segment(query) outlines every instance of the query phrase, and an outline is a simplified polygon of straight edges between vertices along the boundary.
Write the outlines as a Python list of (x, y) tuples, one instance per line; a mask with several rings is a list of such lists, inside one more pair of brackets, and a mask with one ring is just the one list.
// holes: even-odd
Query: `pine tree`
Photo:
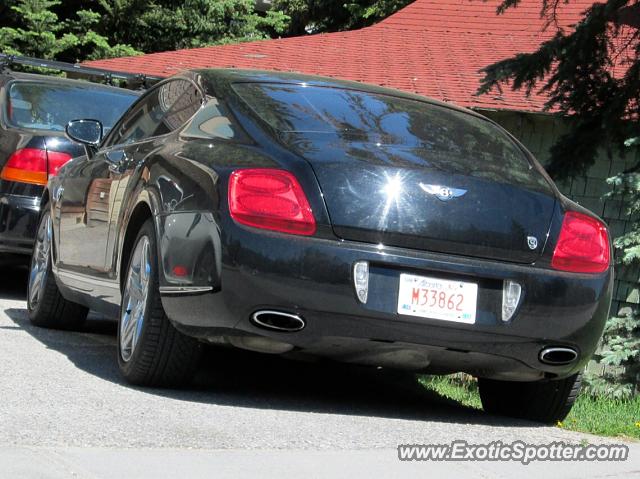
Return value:
[(118, 42), (129, 44), (146, 53), (197, 47), (216, 44), (269, 38), (281, 34), (288, 25), (289, 17), (280, 11), (271, 10), (262, 15), (256, 12), (253, 0), (184, 0), (180, 2), (164, 0), (99, 0), (100, 7), (104, 12), (103, 33), (112, 35)]
[[(624, 155), (626, 147), (640, 144), (640, 116), (640, 31), (637, 26), (640, 19), (640, 0), (607, 0), (592, 5), (572, 31), (559, 31), (535, 52), (518, 55), (485, 67), (479, 95), (508, 86), (530, 92), (536, 88), (550, 95), (545, 108), (557, 111), (569, 119), (572, 127), (552, 148), (549, 172), (558, 180), (583, 172), (594, 163), (598, 149), (612, 145)], [(637, 392), (640, 369), (640, 312), (637, 306), (616, 313), (608, 320), (601, 348), (595, 359), (607, 368), (603, 376), (588, 375), (591, 391), (616, 396), (627, 396)], [(614, 242), (621, 267), (639, 267), (640, 258), (640, 162), (610, 179), (614, 192), (626, 201), (632, 228)], [(552, 26), (557, 7), (572, 0), (541, 0), (541, 13)], [(504, 0), (498, 8), (498, 14), (517, 6), (521, 0)]]
[(196, 47), (216, 44), (269, 38), (282, 34), (289, 24), (289, 17), (283, 12), (272, 10), (262, 13), (256, 12), (254, 0), (183, 0), (179, 2), (164, 0), (73, 0), (65, 3), (60, 0), (8, 0), (0, 6), (0, 52), (68, 61), (76, 61)]
[(137, 54), (136, 50), (126, 45), (111, 45), (106, 37), (92, 30), (100, 21), (100, 15), (90, 10), (77, 10), (76, 18), (60, 19), (54, 9), (62, 4), (61, 0), (17, 0), (14, 4), (10, 5), (6, 23), (12, 25), (0, 27), (0, 52), (50, 59), (60, 59), (72, 61), (88, 58), (99, 58)]
[[(601, 146), (615, 145), (621, 154), (625, 153), (624, 141), (637, 135), (639, 130), (640, 106), (638, 99), (640, 88), (640, 32), (636, 26), (640, 15), (640, 2), (636, 0), (608, 0), (603, 3), (596, 3), (586, 10), (582, 19), (571, 32), (559, 30), (551, 39), (544, 42), (536, 52), (523, 53), (490, 65), (483, 70), (485, 74), (478, 93), (483, 94), (510, 84), (511, 88), (532, 91), (536, 88), (549, 94), (545, 109), (555, 110), (571, 119), (573, 128), (552, 147), (548, 171), (554, 178), (563, 179), (584, 171), (595, 162), (597, 150)], [(546, 17), (550, 28), (554, 23), (554, 15), (560, 5), (572, 0), (542, 0), (542, 15)], [(498, 13), (517, 6), (520, 0), (506, 0), (498, 7)], [(614, 66), (620, 67), (616, 73)]]
[(313, 33), (332, 32), (360, 28), (371, 25), (392, 14), (413, 1), (414, 0), (352, 0), (348, 2), (341, 0), (273, 0), (273, 9), (281, 11), (288, 15), (291, 19), (284, 33), (287, 36), (295, 36)]
[[(601, 348), (594, 357), (597, 362), (612, 369), (605, 369), (602, 376), (591, 374), (587, 377), (591, 390), (596, 393), (616, 397), (628, 397), (637, 393), (640, 382), (640, 312), (638, 308), (625, 307), (607, 321)], [(618, 250), (620, 264), (636, 272), (640, 271), (640, 224), (637, 220), (640, 216), (640, 172), (636, 171), (623, 172), (607, 180), (615, 187), (610, 196), (616, 196), (625, 199), (628, 217), (636, 219), (627, 233), (615, 239), (614, 245)], [(640, 136), (627, 141), (626, 146), (636, 146), (640, 141)]]
[(60, 4), (60, 0), (19, 0), (16, 5), (11, 5), (10, 10), (19, 20), (19, 27), (0, 27), (0, 47), (4, 53), (20, 54), (45, 58), (54, 58), (61, 52), (76, 45), (78, 40), (75, 35), (64, 32), (64, 24), (51, 9)]

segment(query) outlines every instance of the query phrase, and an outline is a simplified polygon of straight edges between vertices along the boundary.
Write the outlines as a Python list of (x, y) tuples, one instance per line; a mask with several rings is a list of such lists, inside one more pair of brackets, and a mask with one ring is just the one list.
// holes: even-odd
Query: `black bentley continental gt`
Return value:
[(28, 306), (31, 321), (38, 326), (68, 329), (81, 325), (89, 308), (118, 317), (118, 360), (123, 376), (134, 385), (177, 386), (190, 380), (205, 342), (298, 358), (310, 357), (438, 374), (462, 371), (477, 376), (485, 410), (551, 423), (566, 416), (580, 387), (580, 373), (596, 347), (609, 309), (613, 279), (609, 233), (601, 219), (562, 196), (533, 156), (503, 129), (477, 113), (404, 92), (313, 76), (242, 70), (204, 70), (184, 73), (165, 80), (146, 92), (103, 139), (101, 123), (90, 119), (69, 122), (67, 136), (86, 145), (86, 155), (69, 161), (46, 186), (29, 281)]

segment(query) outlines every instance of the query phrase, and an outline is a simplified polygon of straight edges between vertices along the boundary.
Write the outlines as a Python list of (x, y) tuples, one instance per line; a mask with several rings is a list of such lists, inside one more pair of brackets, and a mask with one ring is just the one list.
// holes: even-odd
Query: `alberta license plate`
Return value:
[(475, 323), (478, 285), (474, 283), (446, 280), (430, 277), (419, 276), (407, 274), (401, 274), (397, 310), (399, 314), (407, 315), (472, 324)]

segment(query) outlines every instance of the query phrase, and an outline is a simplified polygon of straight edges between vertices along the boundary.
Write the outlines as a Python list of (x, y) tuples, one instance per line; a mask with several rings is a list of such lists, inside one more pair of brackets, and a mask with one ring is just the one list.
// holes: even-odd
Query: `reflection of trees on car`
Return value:
[(139, 103), (134, 111), (119, 126), (116, 132), (108, 137), (105, 145), (118, 145), (136, 142), (144, 138), (160, 136), (169, 133), (186, 122), (202, 106), (202, 96), (199, 90), (192, 82), (182, 79), (176, 79), (165, 83), (149, 94)]
[(188, 121), (202, 104), (202, 96), (192, 83), (184, 81), (173, 81), (165, 84), (159, 90), (159, 102), (162, 109), (165, 113), (162, 121), (165, 123), (169, 131), (173, 131)]
[(245, 142), (248, 140), (248, 135), (244, 131), (226, 105), (215, 97), (207, 95), (204, 108), (197, 112), (180, 134), (181, 138), (223, 139)]
[[(372, 153), (380, 165), (391, 164), (400, 167), (428, 166), (443, 171), (466, 174), (498, 181), (505, 179), (531, 185), (530, 164), (525, 154), (504, 131), (486, 119), (473, 116), (447, 107), (421, 101), (347, 89), (340, 90), (306, 86), (273, 84), (239, 84), (234, 87), (264, 121), (280, 132), (287, 133), (300, 145), (309, 133), (319, 138), (326, 137), (325, 142), (345, 148), (354, 159), (365, 158), (370, 162)], [(539, 177), (540, 187), (547, 187), (544, 178)], [(314, 148), (313, 144), (306, 142), (304, 148)], [(297, 133), (302, 133), (302, 138), (295, 138)]]

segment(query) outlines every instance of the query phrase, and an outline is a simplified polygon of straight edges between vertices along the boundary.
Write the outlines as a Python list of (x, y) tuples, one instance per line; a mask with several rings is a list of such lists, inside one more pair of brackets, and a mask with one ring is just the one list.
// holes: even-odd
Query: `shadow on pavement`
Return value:
[[(182, 390), (143, 389), (147, 393), (185, 401), (242, 407), (340, 414), (435, 421), (447, 423), (480, 424), (517, 427), (533, 427), (534, 423), (486, 415), (481, 411), (468, 408), (425, 389), (416, 382), (415, 375), (334, 363), (304, 363), (285, 360), (278, 357), (242, 351), (207, 348), (201, 367), (191, 388)], [(67, 332), (37, 328), (30, 324), (25, 307), (9, 307), (3, 311), (14, 323), (48, 348), (64, 354), (80, 369), (108, 381), (135, 389), (124, 382), (118, 371), (116, 357), (116, 337), (117, 326), (115, 321), (91, 315), (81, 331)], [(24, 298), (27, 272), (25, 268), (15, 268), (7, 275), (3, 274), (0, 280), (0, 300)]]
[(0, 300), (20, 300), (25, 299), (28, 274), (28, 258), (16, 256), (8, 256), (0, 259)]

